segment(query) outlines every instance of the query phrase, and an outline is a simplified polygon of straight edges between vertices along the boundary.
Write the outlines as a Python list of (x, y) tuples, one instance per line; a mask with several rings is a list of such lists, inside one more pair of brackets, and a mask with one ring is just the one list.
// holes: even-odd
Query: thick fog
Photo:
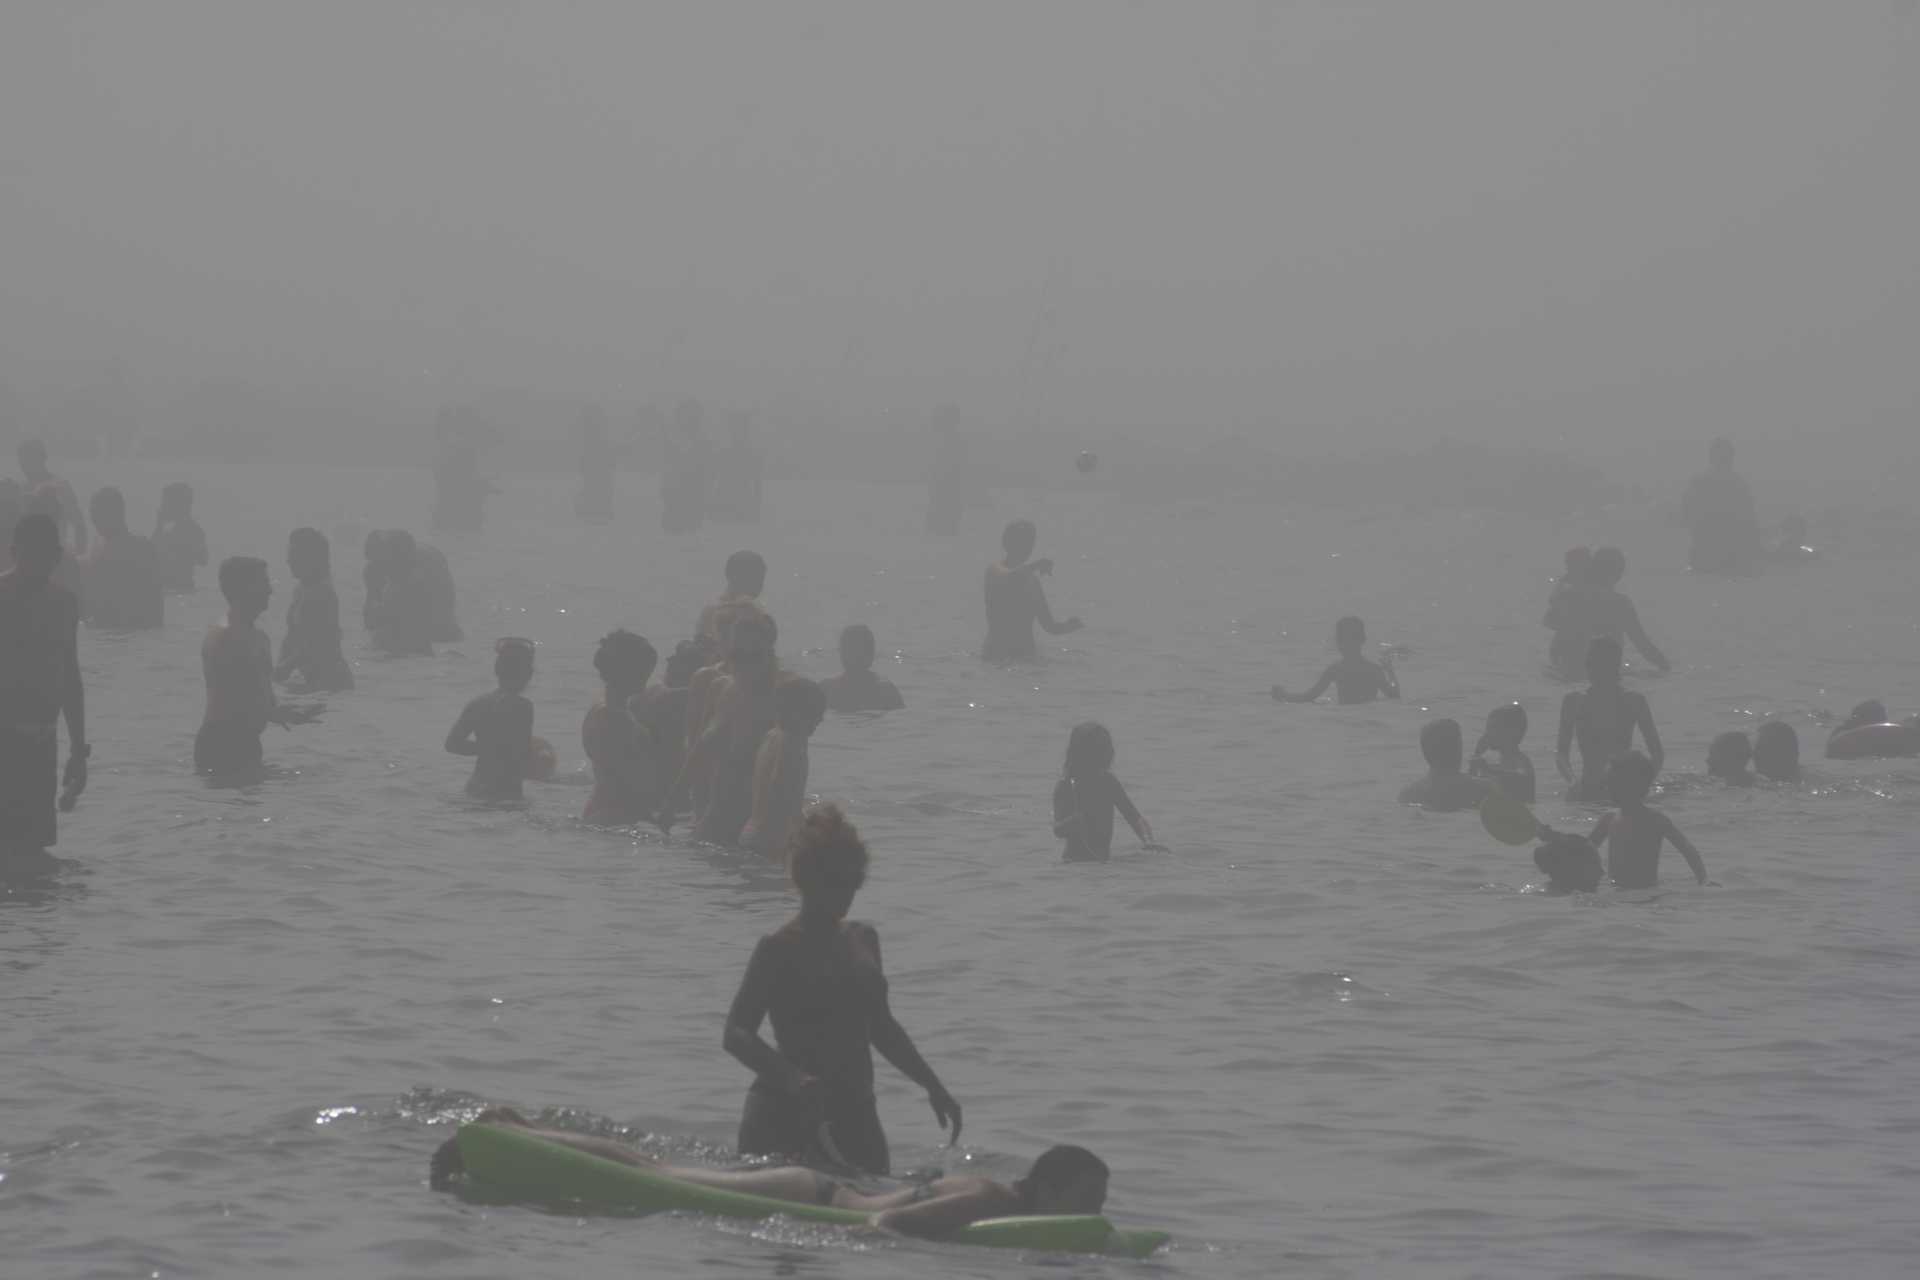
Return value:
[(218, 417), (238, 419), (278, 447), (313, 429), (424, 453), (433, 415), (445, 403), (490, 403), (508, 434), (564, 432), (589, 401), (624, 421), (687, 396), (758, 415), (790, 441), (830, 429), (921, 434), (933, 407), (951, 401), (988, 437), (1045, 433), (1311, 452), (1440, 438), (1619, 455), (1671, 444), (1690, 467), (1716, 431), (1782, 452), (1910, 443), (1918, 415), (1920, 19), (1906, 0), (1833, 4), (1125, 4), (1069, 4), (18, 4), (0, 14), (1, 409), (7, 435), (150, 445)]

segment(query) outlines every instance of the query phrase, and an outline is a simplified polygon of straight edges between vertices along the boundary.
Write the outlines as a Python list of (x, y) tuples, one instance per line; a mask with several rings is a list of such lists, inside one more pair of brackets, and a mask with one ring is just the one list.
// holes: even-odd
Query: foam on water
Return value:
[[(1057, 606), (1090, 622), (1035, 670), (980, 666), (980, 573), (1014, 500), (946, 543), (919, 536), (919, 493), (866, 488), (770, 492), (767, 526), (661, 539), (647, 482), (613, 525), (575, 528), (567, 476), (513, 478), (487, 535), (447, 541), (472, 642), (429, 659), (383, 662), (356, 652), (359, 692), (335, 698), (323, 723), (267, 740), (279, 777), (248, 791), (208, 789), (189, 773), (201, 696), (196, 644), (217, 594), (172, 601), (164, 634), (83, 642), (96, 754), (93, 785), (51, 864), (12, 872), (0, 898), (7, 1258), (19, 1275), (606, 1276), (780, 1269), (818, 1276), (1004, 1275), (1018, 1260), (800, 1230), (483, 1209), (425, 1189), (426, 1158), (454, 1122), (497, 1101), (707, 1157), (729, 1143), (747, 1077), (720, 1049), (720, 1021), (754, 940), (793, 906), (777, 871), (744, 856), (578, 825), (578, 786), (530, 786), (526, 811), (485, 810), (457, 799), (465, 765), (438, 746), (463, 701), (490, 686), (489, 636), (538, 638), (537, 726), (575, 770), (597, 635), (624, 622), (666, 648), (690, 629), (728, 551), (759, 544), (774, 564), (766, 598), (800, 670), (825, 675), (840, 625), (869, 621), (911, 706), (904, 715), (830, 719), (816, 741), (813, 789), (848, 804), (876, 852), (858, 913), (881, 927), (899, 1015), (967, 1109), (966, 1150), (945, 1154), (924, 1100), (882, 1064), (881, 1107), (902, 1169), (955, 1161), (1010, 1175), (1047, 1140), (1082, 1141), (1110, 1159), (1115, 1220), (1171, 1228), (1179, 1243), (1155, 1268), (1201, 1275), (1902, 1275), (1920, 1244), (1912, 1099), (1920, 1092), (1920, 963), (1912, 929), (1920, 784), (1912, 764), (1826, 765), (1797, 789), (1672, 785), (1662, 800), (1725, 887), (1698, 891), (1675, 859), (1657, 893), (1568, 899), (1528, 893), (1530, 855), (1489, 842), (1472, 816), (1410, 813), (1392, 799), (1420, 767), (1414, 733), (1433, 714), (1476, 725), (1497, 701), (1526, 703), (1547, 822), (1586, 820), (1550, 794), (1555, 685), (1540, 677), (1542, 601), (1564, 544), (1619, 541), (1634, 562), (1626, 585), (1678, 672), (1647, 687), (1676, 772), (1698, 772), (1713, 734), (1784, 714), (1818, 756), (1818, 714), (1869, 696), (1912, 700), (1915, 632), (1908, 562), (1835, 555), (1789, 576), (1715, 583), (1679, 573), (1676, 535), (1626, 511), (1571, 527), (1474, 511), (1327, 517), (1246, 505), (1158, 509), (1090, 493), (1034, 499)], [(193, 476), (216, 553), (253, 552), (278, 558), (290, 526), (395, 525), (424, 510), (424, 475), (203, 467)], [(1071, 723), (1093, 716), (1114, 729), (1119, 773), (1172, 852), (1062, 865), (1046, 809)], [(1362, 614), (1374, 642), (1406, 644), (1404, 705), (1276, 707), (1263, 692), (1324, 666), (1333, 619)], [(357, 548), (334, 550), (348, 620), (358, 620)], [(175, 471), (117, 468), (135, 506)], [(1086, 1259), (1074, 1273), (1128, 1272), (1139, 1265)]]

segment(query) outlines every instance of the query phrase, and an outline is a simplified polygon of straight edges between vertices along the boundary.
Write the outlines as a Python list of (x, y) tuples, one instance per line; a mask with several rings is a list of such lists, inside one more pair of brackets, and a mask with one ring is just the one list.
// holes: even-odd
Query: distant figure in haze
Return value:
[[(736, 1144), (741, 1155), (777, 1155), (847, 1164), (880, 1176), (890, 1171), (890, 1152), (875, 1104), (872, 1053), (875, 1049), (924, 1090), (938, 1122), (958, 1141), (962, 1111), (891, 1012), (876, 928), (846, 918), (869, 867), (868, 853), (855, 828), (835, 806), (810, 811), (796, 829), (786, 853), (789, 872), (802, 901), (796, 917), (757, 943), (726, 1018), (724, 1046), (756, 1076), (745, 1101)], [(771, 1020), (776, 1044), (770, 1046), (759, 1034), (763, 1022)], [(823, 1129), (833, 1149), (823, 1151)]]
[(367, 545), (365, 621), (376, 647), (392, 656), (432, 654), (435, 627), (434, 602), (423, 574), (417, 545), (411, 534), (401, 529), (369, 533)]
[(750, 816), (741, 834), (741, 844), (767, 857), (783, 855), (805, 806), (810, 769), (808, 742), (824, 718), (827, 703), (818, 682), (791, 674), (781, 679), (774, 691), (776, 722), (763, 738), (756, 754)]
[(652, 735), (659, 754), (658, 775), (662, 789), (659, 800), (662, 805), (677, 805), (678, 797), (665, 795), (664, 788), (681, 775), (689, 736), (688, 721), (692, 679), (699, 671), (708, 666), (715, 653), (709, 641), (691, 640), (680, 642), (666, 660), (662, 685), (648, 689), (641, 720)]
[(1551, 648), (1555, 653), (1559, 650), (1559, 632), (1568, 626), (1566, 602), (1578, 586), (1588, 580), (1591, 572), (1592, 551), (1585, 547), (1575, 547), (1565, 552), (1563, 574), (1554, 582), (1546, 612), (1542, 620), (1544, 626), (1557, 633)]
[(1477, 807), (1485, 797), (1490, 783), (1462, 772), (1464, 751), (1463, 730), (1456, 719), (1435, 719), (1423, 727), (1419, 736), (1420, 746), (1429, 769), (1426, 776), (1406, 786), (1399, 795), (1399, 803), (1438, 812), (1453, 812)]
[(1040, 578), (1051, 574), (1054, 563), (1049, 559), (1030, 560), (1038, 537), (1035, 523), (1022, 519), (1009, 524), (1002, 533), (1004, 559), (985, 570), (985, 596), (988, 630), (981, 657), (987, 662), (999, 664), (1037, 659), (1038, 653), (1034, 630), (1036, 623), (1050, 635), (1064, 635), (1080, 630), (1083, 624), (1077, 616), (1058, 623), (1052, 615)]
[(344, 656), (338, 597), (331, 577), (330, 544), (324, 535), (314, 528), (299, 528), (288, 537), (287, 564), (296, 583), (289, 606), (279, 660), (273, 677), (282, 684), (298, 679), (305, 691), (344, 691), (354, 689), (353, 671)]
[(644, 719), (648, 697), (648, 683), (658, 662), (657, 650), (644, 637), (619, 628), (601, 639), (592, 661), (603, 682), (603, 693), (587, 712), (582, 725), (582, 743), (595, 773), (593, 790), (582, 820), (595, 825), (624, 826), (650, 819), (660, 806), (661, 752), (658, 740)]
[[(52, 582), (74, 595), (83, 615), (85, 611), (83, 560), (85, 543), (63, 550), (54, 567)], [(39, 485), (28, 492), (26, 498), (26, 515), (44, 515), (55, 523), (56, 531), (64, 526), (64, 503), (59, 485), (51, 482)]]
[[(10, 526), (10, 567), (0, 574), (0, 855), (32, 855), (57, 842), (57, 808), (70, 808), (86, 786), (91, 749), (86, 740), (84, 694), (77, 657), (78, 603), (73, 594), (52, 580), (62, 552), (58, 522), (45, 513), (25, 515)], [(63, 783), (59, 774), (57, 721), (64, 715), (71, 749)]]
[(1593, 552), (1587, 573), (1563, 594), (1557, 616), (1563, 624), (1555, 630), (1550, 653), (1550, 664), (1561, 674), (1572, 674), (1584, 664), (1592, 639), (1605, 637), (1619, 646), (1623, 640), (1631, 640), (1638, 652), (1663, 673), (1671, 669), (1671, 663), (1645, 633), (1632, 600), (1617, 589), (1626, 569), (1626, 557), (1616, 548), (1604, 547)]
[(412, 558), (417, 581), (426, 596), (430, 639), (435, 643), (457, 643), (465, 637), (457, 619), (457, 603), (455, 583), (447, 557), (437, 548), (428, 544), (419, 544), (413, 548)]
[(1761, 725), (1754, 735), (1753, 764), (1759, 775), (1776, 782), (1798, 781), (1801, 776), (1800, 749), (1797, 733), (1790, 724), (1779, 721), (1770, 721)]
[(1602, 816), (1588, 839), (1597, 848), (1605, 841), (1607, 874), (1618, 888), (1632, 890), (1649, 889), (1658, 883), (1658, 862), (1663, 843), (1670, 843), (1682, 854), (1701, 885), (1709, 882), (1700, 854), (1667, 816), (1645, 804), (1658, 770), (1657, 763), (1636, 750), (1617, 755), (1608, 768), (1607, 787), (1616, 809)]
[[(736, 844), (751, 812), (755, 768), (760, 745), (777, 718), (776, 686), (780, 673), (775, 654), (777, 628), (771, 616), (754, 606), (743, 604), (729, 631), (730, 641), (726, 674), (715, 681), (710, 709), (696, 739), (689, 746), (681, 776), (667, 794), (676, 797), (687, 780), (704, 779), (705, 805), (696, 810), (695, 838), (728, 847)], [(664, 810), (658, 817), (663, 830), (671, 829), (673, 816)]]
[(61, 533), (63, 545), (80, 552), (89, 546), (88, 524), (71, 484), (49, 471), (47, 447), (39, 439), (28, 439), (18, 446), (17, 457), (29, 493), (50, 486), (58, 501), (57, 525)]
[(1146, 850), (1161, 851), (1152, 830), (1111, 770), (1117, 754), (1110, 730), (1093, 721), (1077, 725), (1071, 732), (1061, 779), (1056, 785), (1053, 796), (1054, 834), (1065, 842), (1064, 861), (1107, 861), (1110, 857), (1116, 811), (1126, 820)]
[[(1592, 803), (1603, 803), (1609, 796), (1608, 770), (1614, 759), (1631, 748), (1637, 728), (1657, 773), (1665, 754), (1644, 695), (1626, 689), (1621, 682), (1622, 650), (1617, 640), (1601, 637), (1591, 641), (1587, 659), (1588, 689), (1569, 692), (1563, 699), (1559, 719), (1556, 761), (1561, 777), (1572, 784), (1567, 798)], [(1577, 742), (1582, 759), (1577, 782), (1571, 764), (1571, 749)]]
[(944, 406), (935, 412), (933, 419), (934, 451), (928, 479), (929, 497), (926, 519), (926, 532), (938, 536), (953, 536), (958, 532), (969, 497), (970, 477), (965, 437), (960, 430), (958, 410), (950, 406)]
[(1606, 875), (1597, 849), (1586, 837), (1542, 829), (1543, 842), (1534, 851), (1535, 866), (1549, 877), (1548, 889), (1549, 893), (1595, 892)]
[(1689, 567), (1698, 573), (1735, 574), (1751, 571), (1761, 555), (1761, 541), (1753, 496), (1745, 480), (1733, 469), (1734, 447), (1725, 437), (1713, 439), (1709, 448), (1709, 469), (1691, 480), (1681, 502), (1681, 517), (1690, 534)]
[(191, 486), (183, 482), (173, 482), (163, 489), (152, 542), (159, 559), (162, 584), (168, 592), (191, 593), (196, 589), (195, 570), (210, 563), (205, 533), (193, 518), (192, 511), (194, 496)]
[(12, 477), (0, 476), (0, 534), (5, 534), (4, 541), (0, 541), (0, 573), (12, 567), (11, 532), (27, 512), (27, 496), (25, 490)]
[(717, 629), (717, 618), (720, 611), (733, 604), (757, 602), (764, 589), (768, 568), (765, 560), (758, 552), (743, 550), (731, 554), (724, 565), (725, 587), (717, 598), (701, 610), (695, 635), (717, 642), (723, 639)]
[(609, 522), (613, 516), (615, 476), (620, 454), (609, 440), (605, 415), (598, 406), (589, 406), (582, 414), (579, 427), (581, 484), (575, 504), (576, 514), (586, 523), (599, 524)]
[(256, 624), (272, 599), (267, 562), (251, 557), (230, 557), (219, 568), (219, 585), (229, 606), (227, 620), (211, 627), (201, 649), (207, 695), (206, 712), (194, 745), (195, 771), (221, 779), (243, 781), (258, 775), (263, 765), (262, 735), (269, 723), (288, 727), (305, 719), (278, 705), (273, 689), (272, 643)]
[(465, 791), (472, 798), (490, 802), (516, 802), (523, 799), (523, 783), (534, 757), (533, 706), (524, 694), (533, 676), (535, 649), (533, 641), (511, 636), (496, 641), (495, 673), (498, 683), (496, 690), (470, 701), (447, 736), (445, 749), (454, 754), (477, 758)]
[(1727, 731), (1716, 736), (1710, 744), (1707, 759), (1707, 777), (1738, 786), (1752, 786), (1756, 778), (1750, 768), (1753, 757), (1753, 747), (1747, 735), (1739, 731)]
[(674, 411), (672, 434), (666, 443), (667, 455), (661, 478), (662, 530), (669, 534), (685, 534), (698, 530), (703, 521), (712, 480), (712, 451), (703, 431), (704, 411), (698, 399), (687, 399)]
[(462, 429), (461, 414), (450, 410), (442, 412), (435, 426), (436, 455), (433, 469), (434, 497), (431, 520), (433, 530), (443, 532), (477, 532), (484, 526), (486, 498), (495, 488), (478, 474), (479, 447)]
[(1389, 660), (1377, 662), (1366, 657), (1363, 652), (1366, 638), (1363, 620), (1354, 616), (1346, 616), (1336, 622), (1335, 637), (1339, 658), (1327, 667), (1309, 690), (1300, 694), (1288, 694), (1282, 686), (1274, 686), (1270, 695), (1278, 702), (1313, 703), (1331, 687), (1336, 688), (1337, 702), (1342, 705), (1370, 702), (1381, 696), (1397, 700), (1401, 693)]
[(1920, 716), (1901, 723), (1893, 723), (1883, 703), (1877, 700), (1868, 700), (1856, 706), (1844, 722), (1832, 731), (1826, 749), (1827, 759), (1899, 758), (1920, 755)]
[(765, 451), (759, 444), (753, 414), (740, 411), (732, 416), (729, 426), (729, 445), (719, 456), (707, 510), (708, 519), (719, 522), (758, 524), (761, 518), (763, 495)]
[(128, 529), (124, 497), (117, 488), (107, 487), (95, 492), (90, 501), (90, 512), (96, 532), (96, 543), (82, 562), (83, 598), (88, 625), (105, 630), (122, 631), (157, 628), (163, 626), (164, 598), (158, 558), (151, 542)]
[(821, 682), (828, 709), (842, 713), (894, 711), (905, 707), (904, 698), (894, 684), (877, 676), (873, 670), (876, 654), (876, 642), (872, 630), (864, 624), (854, 624), (843, 629), (839, 639), (839, 654), (843, 668), (842, 674)]
[[(1475, 749), (1469, 770), (1470, 776), (1490, 783), (1510, 798), (1531, 805), (1537, 796), (1533, 764), (1520, 748), (1528, 727), (1528, 720), (1524, 707), (1514, 701), (1498, 707), (1489, 713), (1483, 733)], [(1495, 754), (1491, 763), (1485, 757), (1489, 750)]]

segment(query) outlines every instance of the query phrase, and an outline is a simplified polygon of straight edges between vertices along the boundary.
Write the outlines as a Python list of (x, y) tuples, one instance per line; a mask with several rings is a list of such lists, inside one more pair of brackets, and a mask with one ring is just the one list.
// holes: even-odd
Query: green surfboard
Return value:
[[(505, 1198), (550, 1204), (570, 1203), (643, 1213), (675, 1210), (757, 1220), (781, 1215), (796, 1220), (847, 1226), (864, 1225), (869, 1215), (860, 1211), (791, 1202), (697, 1185), (648, 1168), (630, 1166), (548, 1141), (512, 1127), (468, 1123), (456, 1136), (468, 1176), (479, 1189)], [(1167, 1242), (1167, 1232), (1117, 1230), (1102, 1215), (1009, 1217), (976, 1222), (953, 1236), (955, 1242), (995, 1247), (1147, 1257)]]

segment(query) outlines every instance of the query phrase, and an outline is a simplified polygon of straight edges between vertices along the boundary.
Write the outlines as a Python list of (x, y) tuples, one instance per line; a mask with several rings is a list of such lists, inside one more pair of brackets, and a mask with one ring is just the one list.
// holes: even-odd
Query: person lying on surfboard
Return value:
[[(870, 1193), (840, 1179), (802, 1166), (771, 1166), (732, 1170), (665, 1164), (612, 1139), (564, 1131), (537, 1129), (510, 1108), (492, 1108), (476, 1116), (474, 1123), (518, 1127), (542, 1139), (629, 1166), (640, 1167), (705, 1187), (803, 1204), (822, 1205), (870, 1213), (871, 1227), (914, 1237), (941, 1240), (980, 1220), (1025, 1215), (1092, 1215), (1102, 1211), (1108, 1191), (1109, 1167), (1090, 1151), (1077, 1146), (1057, 1145), (1040, 1154), (1023, 1177), (1007, 1183), (972, 1175), (947, 1175), (897, 1190)], [(430, 1165), (430, 1186), (443, 1190), (464, 1170), (456, 1138), (437, 1148)]]
[[(875, 1174), (887, 1174), (891, 1158), (874, 1099), (872, 1052), (874, 1048), (925, 1091), (937, 1121), (958, 1141), (962, 1111), (891, 1012), (877, 931), (869, 924), (845, 919), (867, 872), (868, 852), (856, 829), (836, 806), (816, 807), (796, 824), (786, 850), (791, 878), (802, 899), (797, 916), (758, 942), (726, 1018), (725, 1050), (756, 1074), (743, 1108), (737, 1144), (743, 1154), (826, 1160)], [(777, 1048), (759, 1035), (762, 1021), (772, 1022)]]

